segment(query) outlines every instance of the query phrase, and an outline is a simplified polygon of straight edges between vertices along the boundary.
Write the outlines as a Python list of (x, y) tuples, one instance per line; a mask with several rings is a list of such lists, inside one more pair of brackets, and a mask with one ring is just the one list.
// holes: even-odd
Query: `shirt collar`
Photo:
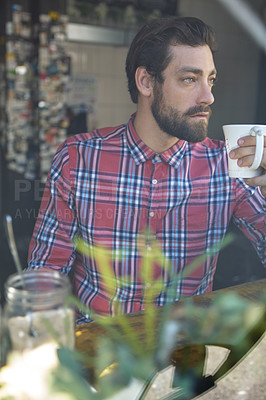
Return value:
[(127, 144), (132, 155), (137, 165), (147, 161), (147, 160), (152, 159), (156, 156), (158, 156), (164, 161), (168, 163), (172, 166), (176, 168), (180, 163), (185, 151), (188, 142), (184, 140), (180, 140), (173, 146), (162, 153), (158, 154), (145, 144), (138, 135), (134, 127), (133, 122), (136, 114), (134, 113), (131, 117), (126, 127), (126, 136)]

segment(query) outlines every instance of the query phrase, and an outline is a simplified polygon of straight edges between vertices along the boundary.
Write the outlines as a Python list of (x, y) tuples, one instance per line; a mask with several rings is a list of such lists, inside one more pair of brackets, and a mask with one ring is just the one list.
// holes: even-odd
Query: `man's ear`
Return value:
[(135, 75), (136, 86), (137, 86), (139, 93), (146, 97), (148, 97), (151, 95), (153, 86), (152, 81), (153, 83), (153, 79), (151, 76), (147, 71), (145, 67), (141, 66), (137, 68)]

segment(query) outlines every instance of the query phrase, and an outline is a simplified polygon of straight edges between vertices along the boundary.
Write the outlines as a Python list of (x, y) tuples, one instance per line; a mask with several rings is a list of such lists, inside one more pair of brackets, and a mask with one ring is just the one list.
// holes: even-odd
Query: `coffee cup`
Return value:
[[(229, 176), (237, 178), (252, 178), (261, 175), (264, 169), (260, 165), (262, 160), (264, 148), (264, 136), (266, 136), (266, 125), (248, 124), (231, 124), (229, 125), (223, 125), (223, 130), (226, 144), (226, 148), (228, 156), (228, 160)], [(254, 160), (251, 166), (238, 166), (237, 161), (230, 158), (229, 154), (231, 150), (232, 150), (240, 146), (237, 143), (240, 138), (249, 135), (256, 137), (256, 148), (255, 153)]]

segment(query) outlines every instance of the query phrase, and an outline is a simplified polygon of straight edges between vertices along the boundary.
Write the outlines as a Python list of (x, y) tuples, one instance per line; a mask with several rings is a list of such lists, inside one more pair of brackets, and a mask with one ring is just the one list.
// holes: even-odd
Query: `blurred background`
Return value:
[[(135, 33), (144, 22), (153, 17), (174, 15), (199, 17), (216, 29), (218, 46), (215, 61), (218, 72), (218, 81), (214, 91), (216, 98), (209, 127), (209, 137), (222, 139), (222, 125), (230, 123), (251, 123), (266, 124), (266, 0), (107, 0), (103, 1), (87, 0), (23, 0), (19, 1), (1, 0), (0, 11), (0, 215), (0, 288), (2, 292), (6, 277), (16, 270), (8, 248), (3, 224), (4, 214), (12, 215), (17, 246), (22, 264), (26, 266), (28, 246), (38, 212), (45, 180), (54, 154), (57, 148), (67, 136), (100, 127), (117, 125), (125, 122), (136, 109), (129, 96), (124, 68), (127, 50)], [(265, 277), (265, 271), (248, 241), (231, 225), (230, 230), (236, 232), (236, 241), (221, 252), (215, 277), (214, 290)]]

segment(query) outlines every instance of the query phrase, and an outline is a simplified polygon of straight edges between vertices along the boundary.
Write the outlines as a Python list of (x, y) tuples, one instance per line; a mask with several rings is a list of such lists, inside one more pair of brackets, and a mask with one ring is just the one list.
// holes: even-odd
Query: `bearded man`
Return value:
[[(160, 289), (154, 298), (154, 305), (162, 305), (168, 302), (171, 290), (171, 300), (177, 301), (181, 296), (192, 296), (211, 291), (218, 255), (218, 247), (225, 235), (231, 218), (252, 242), (263, 264), (266, 264), (265, 233), (265, 211), (266, 175), (247, 180), (228, 177), (228, 163), (224, 142), (207, 138), (207, 129), (214, 97), (212, 91), (217, 75), (214, 61), (215, 39), (213, 29), (197, 18), (183, 17), (172, 17), (152, 20), (138, 32), (129, 49), (126, 61), (129, 94), (138, 108), (126, 124), (115, 127), (101, 128), (89, 133), (75, 135), (67, 139), (57, 150), (48, 178), (40, 210), (29, 249), (29, 268), (47, 268), (73, 274), (73, 286), (75, 293), (91, 312), (77, 314), (77, 323), (92, 321), (94, 313), (113, 315), (116, 311), (128, 313), (144, 309), (146, 284), (143, 279), (143, 249), (149, 251), (154, 241), (160, 245), (164, 258), (153, 264), (152, 281), (158, 281)], [(91, 248), (100, 246), (110, 250), (110, 270), (117, 281), (112, 291), (108, 288), (102, 267), (97, 258), (78, 251), (75, 245), (75, 237), (81, 238)], [(255, 151), (255, 137), (245, 137), (231, 156), (238, 160), (239, 165), (252, 165)], [(211, 254), (193, 271), (187, 274), (187, 266), (207, 251)], [(266, 169), (266, 149), (260, 166)]]

